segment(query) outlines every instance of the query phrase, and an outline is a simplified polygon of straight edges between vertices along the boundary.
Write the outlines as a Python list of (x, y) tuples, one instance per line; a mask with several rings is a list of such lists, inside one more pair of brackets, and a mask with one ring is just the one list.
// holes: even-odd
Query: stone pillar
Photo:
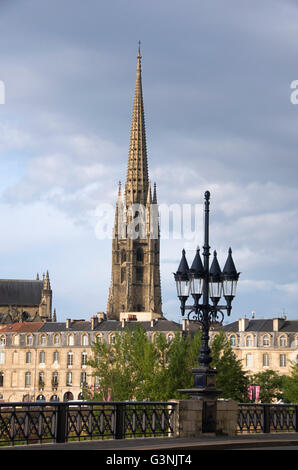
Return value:
[(217, 434), (221, 434), (225, 435), (232, 436), (236, 435), (238, 418), (238, 412), (239, 406), (237, 402), (233, 400), (230, 399), (226, 400), (217, 400)]
[(177, 404), (176, 423), (175, 430), (176, 428), (175, 437), (182, 437), (191, 438), (200, 436), (202, 433), (202, 424), (203, 402), (202, 400), (193, 400), (179, 400)]
[[(206, 401), (199, 399), (190, 399), (188, 400), (173, 400), (177, 405), (175, 428), (175, 437), (192, 438), (200, 437), (204, 435), (203, 424), (204, 413), (206, 413)], [(238, 403), (230, 399), (228, 400), (217, 400), (216, 407), (216, 434), (232, 436), (236, 435), (238, 416)]]

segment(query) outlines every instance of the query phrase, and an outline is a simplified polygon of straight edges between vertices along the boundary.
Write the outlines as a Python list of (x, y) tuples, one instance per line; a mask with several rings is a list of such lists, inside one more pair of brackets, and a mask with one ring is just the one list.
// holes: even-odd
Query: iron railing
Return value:
[(241, 434), (246, 433), (259, 433), (282, 432), (298, 432), (298, 404), (276, 404), (242, 403), (239, 404), (238, 425), (237, 433)]
[(60, 402), (0, 403), (0, 445), (29, 444), (33, 443), (52, 442), (62, 443), (73, 440), (108, 439), (120, 439), (142, 437), (171, 437), (175, 436), (176, 402), (85, 402)]

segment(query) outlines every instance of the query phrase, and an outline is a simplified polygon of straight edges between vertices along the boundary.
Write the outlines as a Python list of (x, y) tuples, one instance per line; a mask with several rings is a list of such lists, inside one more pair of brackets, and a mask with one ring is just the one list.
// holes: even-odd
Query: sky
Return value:
[(141, 40), (143, 85), (149, 170), (150, 181), (157, 183), (158, 203), (197, 205), (202, 209), (197, 231), (190, 236), (185, 232), (178, 239), (171, 234), (161, 240), (161, 282), (164, 315), (170, 320), (181, 321), (173, 274), (177, 269), (183, 247), (190, 265), (197, 245), (203, 245), (203, 200), (206, 189), (211, 193), (210, 220), (210, 242), (212, 250), (216, 249), (222, 268), (231, 245), (236, 268), (241, 274), (231, 316), (226, 323), (255, 312), (255, 318), (271, 318), (284, 315), (289, 319), (297, 319), (298, 281), (298, 106), (292, 99), (291, 83), (298, 79), (298, 3), (290, 0), (187, 0), (139, 1), (103, 0), (0, 0), (0, 80), (5, 89), (5, 101), (0, 108), (0, 278), (32, 279), (49, 270), (58, 322), (68, 318), (87, 319), (106, 308), (111, 275), (111, 239), (99, 239), (96, 233), (98, 219), (97, 206), (103, 203), (115, 205), (119, 180), (125, 183), (136, 69), (138, 41)]

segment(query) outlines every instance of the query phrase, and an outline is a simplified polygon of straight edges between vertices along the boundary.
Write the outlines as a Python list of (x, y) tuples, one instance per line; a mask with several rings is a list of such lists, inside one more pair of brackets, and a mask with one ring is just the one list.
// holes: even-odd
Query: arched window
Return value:
[(236, 346), (236, 336), (234, 335), (233, 334), (230, 338), (230, 344), (233, 348), (234, 347)]
[(0, 340), (0, 346), (5, 346), (6, 342), (6, 337), (3, 335), (1, 335)]
[(144, 253), (142, 248), (140, 246), (137, 250), (136, 254), (136, 258), (137, 262), (143, 262), (144, 260)]
[(46, 344), (46, 335), (44, 334), (43, 333), (40, 337), (40, 344)]
[(58, 345), (60, 342), (60, 338), (59, 334), (55, 334), (53, 338), (53, 344)]
[(82, 337), (82, 344), (83, 346), (87, 346), (88, 344), (88, 337), (85, 333)]
[(173, 341), (174, 337), (175, 336), (171, 333), (169, 333), (167, 339), (167, 340), (169, 344)]
[(68, 344), (69, 346), (73, 346), (74, 344), (74, 337), (73, 335), (69, 335), (68, 338)]
[(281, 347), (285, 347), (287, 344), (287, 340), (286, 336), (281, 336), (280, 339), (280, 345)]
[(270, 339), (269, 335), (265, 335), (263, 338), (263, 346), (270, 346)]
[(253, 340), (252, 336), (247, 336), (246, 339), (246, 343), (245, 343), (247, 347), (251, 347), (253, 344)]

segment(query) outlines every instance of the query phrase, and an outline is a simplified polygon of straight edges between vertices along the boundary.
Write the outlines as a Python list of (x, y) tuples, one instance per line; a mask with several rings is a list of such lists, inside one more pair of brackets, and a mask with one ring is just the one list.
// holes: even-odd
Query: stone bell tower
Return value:
[(155, 183), (152, 194), (148, 171), (144, 111), (142, 87), (141, 60), (140, 47), (137, 58), (137, 66), (136, 83), (133, 108), (127, 174), (125, 187), (122, 195), (121, 183), (119, 183), (118, 198), (116, 206), (112, 248), (112, 276), (107, 309), (107, 317), (111, 319), (121, 319), (147, 321), (162, 317), (162, 310), (160, 276), (160, 241), (156, 187)]

